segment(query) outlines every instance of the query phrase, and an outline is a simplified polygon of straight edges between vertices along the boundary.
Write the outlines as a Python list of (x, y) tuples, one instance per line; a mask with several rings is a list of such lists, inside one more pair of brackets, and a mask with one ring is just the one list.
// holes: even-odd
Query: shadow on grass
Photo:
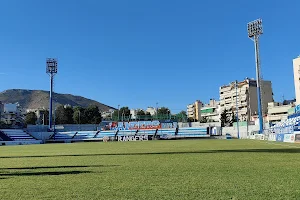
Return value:
[(21, 173), (17, 172), (11, 173), (6, 173), (0, 174), (0, 176), (10, 177), (21, 176), (51, 176), (66, 175), (70, 175), (68, 174), (74, 175), (86, 173), (93, 173), (89, 171), (62, 171), (60, 172), (27, 172)]
[(280, 148), (278, 149), (242, 149), (226, 150), (215, 150), (217, 154), (219, 152), (222, 153), (253, 153), (300, 153), (300, 148)]
[(45, 169), (53, 169), (70, 168), (84, 168), (101, 167), (116, 167), (121, 165), (83, 165), (81, 166), (44, 166), (22, 167), (3, 168), (0, 168), (0, 170), (24, 170)]
[(156, 152), (126, 153), (118, 153), (98, 154), (85, 154), (55, 155), (47, 155), (17, 156), (4, 156), (0, 157), (1, 159), (10, 158), (40, 158), (61, 157), (79, 157), (100, 156), (130, 156), (151, 155), (161, 155), (192, 154), (205, 154), (212, 153), (210, 154), (217, 153), (300, 153), (300, 148), (280, 148), (278, 149), (242, 149), (222, 150), (212, 150), (196, 151), (192, 151), (172, 152)]

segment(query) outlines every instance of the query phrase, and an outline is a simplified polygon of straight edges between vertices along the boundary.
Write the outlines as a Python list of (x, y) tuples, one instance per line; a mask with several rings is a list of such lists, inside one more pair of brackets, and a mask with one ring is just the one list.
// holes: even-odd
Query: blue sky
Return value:
[(283, 94), (287, 99), (294, 98), (292, 59), (300, 55), (299, 22), (299, 13), (300, 1), (258, 0), (249, 1), (233, 0), (212, 0), (208, 1), (190, 0), (183, 1), (171, 0), (112, 0), (108, 1), (92, 0), (44, 0), (12, 0), (0, 2), (0, 24), (1, 28), (0, 41), (0, 91), (15, 88), (49, 90), (49, 80), (45, 72), (45, 61), (47, 57), (59, 58), (59, 73), (55, 80), (55, 91), (61, 93), (68, 93), (87, 97), (115, 107), (119, 104), (133, 108), (143, 108), (154, 105), (158, 102), (160, 106), (168, 106), (174, 113), (186, 109), (186, 105), (197, 99), (207, 102), (211, 98), (219, 99), (219, 87), (236, 79), (242, 80), (246, 77), (255, 77), (254, 46), (252, 41), (247, 38), (246, 23), (262, 17), (264, 25), (264, 34), (261, 38), (262, 71), (264, 79), (272, 80), (275, 100), (282, 100)]

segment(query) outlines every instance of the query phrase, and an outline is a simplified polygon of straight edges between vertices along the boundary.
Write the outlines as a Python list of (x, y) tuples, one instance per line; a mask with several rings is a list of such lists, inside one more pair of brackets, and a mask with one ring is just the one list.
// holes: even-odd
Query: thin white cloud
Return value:
[(0, 75), (6, 75), (6, 73), (1, 73), (0, 71)]

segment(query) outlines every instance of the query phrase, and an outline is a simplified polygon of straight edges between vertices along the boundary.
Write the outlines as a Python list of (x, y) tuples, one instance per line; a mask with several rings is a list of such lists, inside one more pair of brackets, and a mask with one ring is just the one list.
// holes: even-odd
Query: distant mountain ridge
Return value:
[[(49, 108), (49, 91), (37, 90), (12, 89), (10, 90), (6, 90), (0, 93), (0, 101), (3, 103), (16, 103), (18, 102), (22, 108), (28, 109)], [(107, 110), (112, 109), (116, 109), (112, 107), (93, 100), (82, 97), (69, 94), (62, 94), (54, 93), (54, 98), (55, 106), (62, 105), (66, 105), (68, 104), (72, 106), (76, 106), (87, 107), (90, 105), (95, 105), (99, 107), (100, 111), (109, 111)]]

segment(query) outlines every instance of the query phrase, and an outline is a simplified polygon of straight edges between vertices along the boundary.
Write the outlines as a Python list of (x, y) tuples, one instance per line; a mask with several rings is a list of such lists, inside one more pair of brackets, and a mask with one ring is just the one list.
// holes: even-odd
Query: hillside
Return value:
[[(36, 90), (27, 90), (17, 89), (13, 89), (11, 90), (7, 90), (0, 93), (0, 101), (4, 103), (14, 103), (18, 102), (22, 108), (28, 109), (47, 108), (49, 107), (49, 93), (48, 91)], [(90, 99), (85, 98), (80, 96), (76, 96), (69, 94), (59, 94), (55, 93), (54, 96), (56, 104), (57, 107), (59, 104), (64, 105), (68, 104), (72, 106), (77, 106), (86, 107), (90, 105), (97, 105), (101, 111), (107, 111), (110, 109), (116, 109), (114, 108), (106, 105)]]

